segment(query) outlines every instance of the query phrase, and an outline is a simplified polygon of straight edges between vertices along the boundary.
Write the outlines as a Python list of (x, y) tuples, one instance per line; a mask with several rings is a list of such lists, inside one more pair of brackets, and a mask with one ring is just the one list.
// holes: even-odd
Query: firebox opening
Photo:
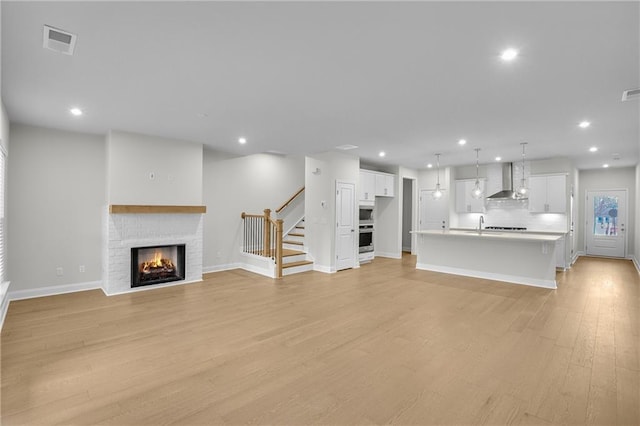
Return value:
[(184, 280), (185, 274), (185, 244), (180, 245), (172, 245), (148, 247), (137, 247), (131, 249), (131, 288), (135, 287)]

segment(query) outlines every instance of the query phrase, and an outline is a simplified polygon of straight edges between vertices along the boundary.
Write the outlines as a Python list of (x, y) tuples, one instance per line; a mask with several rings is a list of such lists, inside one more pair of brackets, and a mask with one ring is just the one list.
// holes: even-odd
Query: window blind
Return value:
[(5, 218), (5, 198), (6, 166), (6, 154), (0, 145), (0, 285), (6, 282), (6, 270), (5, 266), (6, 260), (6, 241)]

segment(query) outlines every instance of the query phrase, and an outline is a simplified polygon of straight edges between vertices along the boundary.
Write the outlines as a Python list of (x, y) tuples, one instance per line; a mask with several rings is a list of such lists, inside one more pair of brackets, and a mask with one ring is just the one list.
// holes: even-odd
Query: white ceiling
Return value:
[[(579, 168), (636, 165), (640, 142), (639, 101), (621, 102), (622, 91), (640, 87), (640, 10), (638, 2), (447, 2), (256, 2), (2, 2), (2, 95), (11, 121), (75, 131), (106, 134), (110, 128), (203, 143), (219, 150), (240, 154), (272, 151), (290, 154), (309, 154), (333, 149), (340, 144), (354, 144), (363, 161), (423, 168), (440, 151), (442, 165), (475, 163), (474, 148), (480, 147), (480, 163), (490, 162), (498, 154), (508, 161), (520, 159), (522, 142), (527, 141), (527, 159), (570, 156)], [(79, 35), (74, 57), (41, 48), (44, 23)], [(498, 59), (501, 50), (511, 45), (521, 50), (517, 61), (507, 64)], [(86, 112), (82, 117), (72, 117), (67, 110), (76, 105)], [(588, 130), (576, 127), (583, 118), (593, 122)], [(456, 144), (460, 137), (469, 140), (464, 148)], [(241, 135), (249, 141), (242, 147), (236, 141)], [(600, 149), (595, 155), (587, 151), (592, 145)], [(388, 152), (384, 160), (377, 157), (380, 150)]]

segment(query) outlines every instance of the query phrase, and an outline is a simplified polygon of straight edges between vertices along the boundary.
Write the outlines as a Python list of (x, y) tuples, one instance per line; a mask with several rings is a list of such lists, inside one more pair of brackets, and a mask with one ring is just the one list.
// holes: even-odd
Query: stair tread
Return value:
[(288, 236), (304, 237), (304, 234), (300, 233), (289, 233)]
[(307, 254), (301, 251), (283, 248), (283, 251), (282, 255), (283, 257), (287, 257), (301, 255)]
[(297, 241), (283, 241), (283, 244), (301, 245), (303, 245), (303, 242)]
[(289, 268), (293, 267), (306, 265), (313, 264), (313, 262), (308, 260), (301, 260), (303, 261), (299, 261), (283, 264), (282, 267), (285, 268)]

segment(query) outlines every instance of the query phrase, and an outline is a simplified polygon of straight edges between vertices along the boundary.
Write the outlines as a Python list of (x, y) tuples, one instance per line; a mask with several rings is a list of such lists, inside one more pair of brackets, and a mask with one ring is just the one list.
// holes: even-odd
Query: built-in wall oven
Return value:
[(374, 226), (373, 224), (362, 224), (362, 222), (359, 226), (359, 253), (366, 253), (373, 252), (374, 250), (373, 240)]

